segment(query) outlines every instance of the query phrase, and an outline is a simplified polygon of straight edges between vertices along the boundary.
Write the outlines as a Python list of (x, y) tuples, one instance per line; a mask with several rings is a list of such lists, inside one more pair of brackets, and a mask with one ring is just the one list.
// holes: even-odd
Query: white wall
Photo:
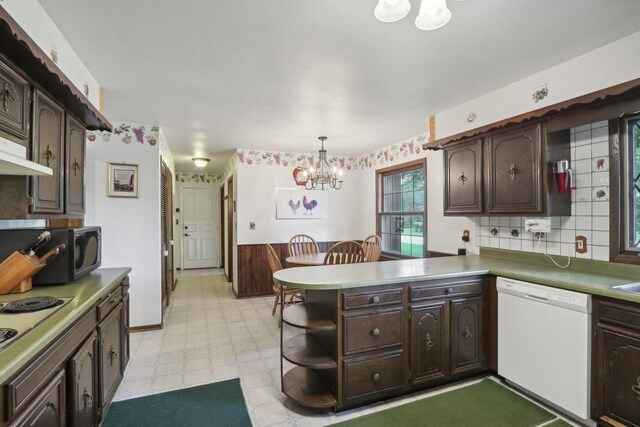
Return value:
[[(438, 139), (540, 108), (635, 79), (640, 78), (640, 56), (632, 54), (640, 43), (640, 31), (629, 36), (552, 67), (447, 110), (436, 114), (436, 138)], [(532, 94), (536, 88), (548, 83), (549, 96), (536, 104), (533, 100)], [(467, 115), (472, 112), (477, 113), (477, 119), (471, 123), (467, 123)]]
[(100, 86), (96, 80), (78, 56), (40, 4), (35, 0), (4, 0), (1, 4), (16, 21), (29, 35), (48, 56), (53, 48), (57, 51), (59, 59), (57, 65), (82, 93), (84, 93), (84, 84), (89, 85), (89, 100), (94, 106), (99, 107), (99, 98)]
[[(103, 256), (102, 267), (131, 267), (131, 326), (156, 325), (161, 323), (161, 247), (160, 224), (160, 146), (134, 141), (128, 144), (122, 142), (121, 135), (110, 135), (108, 141), (103, 140), (103, 133), (96, 133), (96, 141), (87, 140), (86, 179), (86, 187), (87, 205), (85, 221), (86, 225), (98, 225), (102, 227), (103, 244), (102, 251)], [(139, 199), (113, 198), (107, 196), (107, 166), (108, 162), (139, 164)], [(145, 125), (145, 129), (150, 130), (153, 126)], [(140, 125), (132, 124), (135, 128)]]
[[(366, 229), (362, 227), (364, 214), (360, 199), (362, 189), (361, 174), (356, 171), (345, 172), (343, 187), (339, 190), (328, 190), (329, 202), (329, 219), (276, 219), (276, 188), (296, 188), (292, 175), (293, 168), (263, 164), (257, 165), (238, 164), (238, 198), (237, 203), (238, 221), (237, 244), (286, 243), (294, 234), (303, 233), (311, 235), (318, 241), (327, 241), (353, 239), (361, 239), (374, 232), (375, 228)], [(256, 230), (250, 230), (249, 222), (256, 222)]]

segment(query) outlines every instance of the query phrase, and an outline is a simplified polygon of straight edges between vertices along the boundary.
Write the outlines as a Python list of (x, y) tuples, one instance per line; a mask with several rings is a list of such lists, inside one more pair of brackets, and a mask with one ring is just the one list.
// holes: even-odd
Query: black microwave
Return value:
[(84, 227), (82, 228), (68, 228), (60, 229), (42, 228), (14, 229), (0, 230), (0, 261), (4, 260), (15, 251), (22, 249), (45, 230), (51, 233), (51, 240), (36, 252), (41, 256), (62, 243), (66, 245), (65, 251), (52, 260), (46, 267), (33, 277), (33, 285), (45, 285), (62, 284), (77, 280), (101, 266), (101, 227)]

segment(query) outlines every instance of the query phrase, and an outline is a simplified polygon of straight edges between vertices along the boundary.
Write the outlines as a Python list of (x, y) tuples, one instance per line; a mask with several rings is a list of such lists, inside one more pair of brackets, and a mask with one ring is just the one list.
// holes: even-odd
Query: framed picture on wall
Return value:
[(108, 163), (108, 196), (111, 197), (138, 198), (139, 174), (139, 165), (122, 163)]
[(328, 203), (328, 191), (324, 190), (307, 190), (284, 188), (276, 188), (276, 219), (327, 219), (329, 214)]

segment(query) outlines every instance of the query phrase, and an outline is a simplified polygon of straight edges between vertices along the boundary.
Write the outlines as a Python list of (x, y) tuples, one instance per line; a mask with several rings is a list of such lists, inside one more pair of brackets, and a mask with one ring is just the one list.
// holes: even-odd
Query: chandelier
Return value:
[(321, 148), (319, 151), (319, 159), (315, 166), (316, 167), (311, 167), (303, 172), (303, 182), (307, 190), (319, 189), (324, 190), (326, 186), (333, 189), (338, 190), (342, 187), (343, 180), (342, 178), (343, 172), (336, 167), (329, 164), (327, 160), (327, 152), (324, 147), (324, 143), (328, 138), (325, 136), (321, 136), (317, 138), (321, 141)]
[[(419, 12), (415, 20), (416, 27), (422, 30), (435, 30), (442, 27), (448, 23), (451, 18), (451, 12), (448, 8), (445, 0), (421, 0)], [(409, 0), (379, 0), (374, 12), (375, 17), (380, 21), (387, 23), (399, 21), (403, 18), (410, 12), (411, 6)]]

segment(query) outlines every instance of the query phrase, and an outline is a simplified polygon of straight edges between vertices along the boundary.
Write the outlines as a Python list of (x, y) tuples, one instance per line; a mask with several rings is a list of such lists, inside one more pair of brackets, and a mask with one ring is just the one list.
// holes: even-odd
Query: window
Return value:
[(382, 249), (385, 254), (398, 257), (424, 257), (426, 252), (426, 211), (425, 207), (426, 183), (426, 160), (420, 160), (389, 168), (378, 170), (376, 175), (378, 192), (377, 197), (377, 230), (382, 239)]
[(610, 253), (610, 261), (640, 264), (640, 115), (637, 114), (609, 121), (610, 139)]
[(625, 237), (624, 242), (626, 251), (640, 252), (640, 116), (635, 116), (625, 120), (625, 129), (626, 137), (622, 148), (624, 190), (624, 221)]

